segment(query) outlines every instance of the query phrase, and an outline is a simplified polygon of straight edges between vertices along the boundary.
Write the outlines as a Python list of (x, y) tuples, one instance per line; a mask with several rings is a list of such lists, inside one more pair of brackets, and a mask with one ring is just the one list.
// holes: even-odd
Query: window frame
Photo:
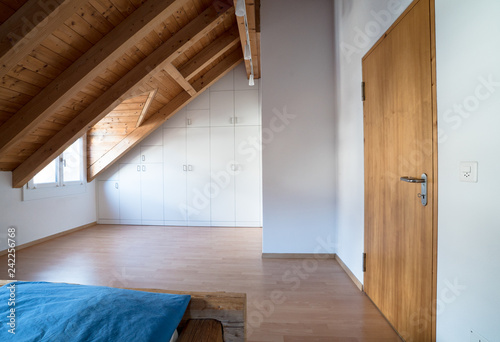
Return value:
[(23, 201), (41, 199), (49, 197), (55, 197), (71, 195), (83, 193), (86, 191), (86, 175), (85, 171), (86, 167), (86, 149), (84, 148), (86, 145), (86, 136), (83, 136), (74, 142), (79, 142), (81, 152), (80, 171), (80, 180), (74, 181), (64, 181), (64, 154), (66, 150), (54, 159), (56, 163), (56, 182), (34, 184), (34, 177), (28, 181), (28, 182), (23, 188)]

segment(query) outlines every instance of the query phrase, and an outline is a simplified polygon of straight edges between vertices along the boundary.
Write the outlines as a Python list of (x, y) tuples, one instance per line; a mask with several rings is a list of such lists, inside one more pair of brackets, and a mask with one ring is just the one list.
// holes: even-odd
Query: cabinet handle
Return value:
[(237, 124), (238, 124), (238, 117), (235, 117), (234, 119), (234, 123)]
[(142, 171), (145, 172), (146, 172), (146, 167), (144, 164), (142, 167)]
[(230, 124), (234, 124), (234, 118), (232, 117), (230, 117)]
[(140, 172), (141, 170), (140, 165), (137, 165), (137, 171)]
[(145, 155), (142, 155), (142, 161), (145, 161), (146, 159)]
[(231, 170), (234, 171), (235, 171), (235, 164), (231, 164)]
[(192, 120), (191, 119), (187, 119), (187, 125), (191, 125), (192, 124)]
[(115, 183), (115, 189), (118, 189), (119, 187), (118, 183)]
[(183, 165), (183, 171), (187, 171), (187, 165)]
[(188, 165), (188, 171), (193, 171), (193, 166), (192, 165)]

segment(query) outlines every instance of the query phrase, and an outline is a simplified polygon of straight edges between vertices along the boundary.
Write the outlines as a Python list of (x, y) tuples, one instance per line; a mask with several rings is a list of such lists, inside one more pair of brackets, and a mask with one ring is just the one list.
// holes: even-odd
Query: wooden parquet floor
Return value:
[[(246, 292), (248, 297), (247, 328), (248, 342), (389, 342), (401, 340), (372, 303), (351, 281), (334, 259), (261, 259), (262, 230), (255, 228), (212, 228), (97, 225), (18, 251), (16, 259), (17, 280), (46, 281), (138, 288), (157, 288), (175, 290)], [(7, 257), (3, 255), (0, 259), (1, 279), (7, 279)]]

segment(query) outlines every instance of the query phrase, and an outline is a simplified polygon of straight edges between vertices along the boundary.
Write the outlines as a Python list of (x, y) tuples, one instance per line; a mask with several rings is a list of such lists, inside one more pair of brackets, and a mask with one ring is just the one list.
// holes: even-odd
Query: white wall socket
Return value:
[(462, 182), (471, 182), (475, 183), (478, 182), (478, 163), (476, 162), (460, 162), (459, 171), (459, 180)]
[(489, 342), (489, 341), (485, 339), (485, 338), (471, 330), (470, 341), (471, 342)]

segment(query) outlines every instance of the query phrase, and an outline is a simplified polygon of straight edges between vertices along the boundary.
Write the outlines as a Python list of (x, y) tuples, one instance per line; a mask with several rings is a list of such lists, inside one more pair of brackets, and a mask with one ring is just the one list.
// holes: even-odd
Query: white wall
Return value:
[(335, 1), (335, 20), (337, 64), (337, 79), (338, 85), (336, 119), (336, 145), (338, 157), (337, 213), (338, 247), (337, 253), (358, 279), (363, 283), (362, 260), (362, 254), (364, 250), (364, 158), (363, 135), (363, 107), (361, 99), (361, 84), (362, 80), (361, 65), (361, 59), (364, 55), (406, 8), (412, 0), (351, 0), (349, 1)]
[(17, 234), (16, 241), (17, 245), (23, 244), (96, 221), (96, 211), (95, 188), (94, 182), (86, 185), (86, 191), (84, 194), (50, 198), (38, 200), (22, 201), (22, 189), (16, 189), (12, 188), (12, 172), (0, 172), (0, 250), (7, 249), (6, 233), (6, 229), (12, 226), (17, 228)]
[[(499, 176), (500, 166), (500, 20), (500, 2), (496, 0), (466, 1), (436, 0), (437, 72), (438, 125), (440, 132), (440, 141), (438, 153), (439, 164), (438, 301), (437, 335), (438, 341), (470, 342), (470, 329), (475, 331), (491, 342), (500, 341), (500, 296), (498, 290), (500, 279), (500, 180)], [(459, 161), (479, 161), (478, 183), (462, 183), (458, 181)], [(488, 79), (494, 80), (488, 87), (483, 84)]]
[(262, 74), (263, 180), (263, 253), (313, 253), (318, 246), (318, 239), (335, 241), (335, 152), (334, 91), (333, 4), (331, 0), (316, 0), (313, 7), (310, 1), (294, 0), (262, 1), (261, 16), (262, 40), (261, 44)]

